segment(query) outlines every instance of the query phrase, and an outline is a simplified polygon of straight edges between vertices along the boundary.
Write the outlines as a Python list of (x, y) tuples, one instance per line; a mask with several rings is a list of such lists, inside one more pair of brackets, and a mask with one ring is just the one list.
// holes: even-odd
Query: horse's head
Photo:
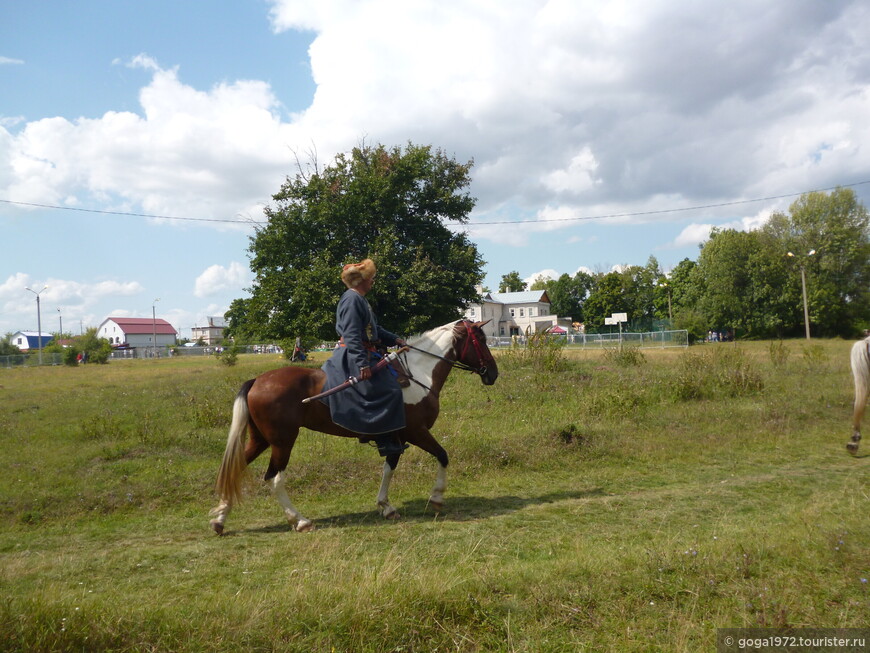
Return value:
[(486, 336), (481, 328), (488, 322), (475, 322), (463, 320), (457, 323), (454, 329), (454, 346), (457, 357), (457, 363), (470, 370), (480, 375), (482, 382), (486, 385), (494, 384), (498, 376), (498, 370), (497, 365), (486, 343)]

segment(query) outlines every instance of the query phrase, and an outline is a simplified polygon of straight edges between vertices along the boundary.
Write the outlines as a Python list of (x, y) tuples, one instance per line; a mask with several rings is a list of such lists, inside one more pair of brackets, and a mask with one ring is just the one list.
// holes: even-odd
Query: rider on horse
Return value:
[(404, 346), (405, 340), (379, 326), (365, 295), (371, 290), (376, 274), (376, 266), (370, 258), (361, 262), (345, 265), (340, 276), (347, 289), (340, 298), (336, 312), (336, 330), (340, 338), (339, 344), (322, 367), (327, 376), (323, 391), (335, 387), (354, 377), (359, 381), (344, 390), (320, 399), (329, 405), (332, 419), (335, 423), (361, 436), (362, 443), (374, 438), (381, 456), (400, 455), (407, 447), (400, 438), (405, 425), (405, 414), (402, 390), (394, 375), (388, 370), (372, 374), (372, 368), (384, 354), (386, 346)]

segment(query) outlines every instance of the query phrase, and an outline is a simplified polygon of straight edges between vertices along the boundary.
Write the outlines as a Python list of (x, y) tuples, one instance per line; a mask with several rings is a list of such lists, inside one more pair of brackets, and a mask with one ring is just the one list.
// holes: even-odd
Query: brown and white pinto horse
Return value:
[[(223, 533), (226, 519), (233, 505), (241, 499), (242, 479), (247, 466), (260, 454), (271, 446), (271, 457), (265, 476), (290, 525), (300, 532), (311, 530), (314, 524), (301, 515), (291, 502), (285, 488), (285, 470), (300, 427), (343, 437), (361, 437), (332, 422), (328, 406), (317, 400), (303, 404), (301, 400), (321, 393), (326, 375), (319, 369), (289, 366), (267, 372), (243, 384), (234, 402), (232, 421), (216, 487), (221, 502), (211, 512), (211, 526), (218, 535)], [(446, 486), (447, 453), (430, 432), (439, 412), (439, 392), (453, 367), (477, 372), (485, 385), (493, 385), (498, 375), (497, 365), (486, 344), (486, 338), (481, 328), (485, 322), (458, 321), (436, 328), (408, 341), (409, 350), (404, 361), (412, 379), (411, 385), (403, 389), (407, 424), (400, 438), (432, 454), (439, 463), (435, 484), (428, 502), (436, 511), (440, 511)], [(388, 499), (389, 485), (400, 455), (386, 456), (377, 504), (383, 517), (394, 518), (399, 515)]]
[(861, 438), (860, 427), (870, 393), (870, 336), (854, 344), (851, 351), (851, 368), (853, 376), (855, 391), (853, 418), (853, 433), (850, 442), (846, 445), (849, 452), (853, 454), (857, 454)]

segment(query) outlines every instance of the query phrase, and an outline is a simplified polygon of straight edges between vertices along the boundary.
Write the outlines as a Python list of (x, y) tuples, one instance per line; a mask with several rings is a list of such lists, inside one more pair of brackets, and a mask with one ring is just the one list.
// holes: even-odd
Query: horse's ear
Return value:
[(480, 328), (484, 326), (490, 322), (492, 318), (488, 319), (488, 320), (480, 322), (477, 322), (473, 325)]

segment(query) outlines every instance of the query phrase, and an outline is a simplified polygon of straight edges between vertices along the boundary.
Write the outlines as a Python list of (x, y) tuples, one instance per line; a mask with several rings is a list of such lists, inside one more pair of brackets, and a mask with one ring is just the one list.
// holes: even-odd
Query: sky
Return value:
[(80, 2), (0, 2), (0, 333), (37, 329), (37, 291), (43, 330), (78, 333), (110, 316), (166, 318), (184, 336), (250, 293), (249, 239), (282, 182), (316, 160), (321, 166), (360, 144), (432, 145), (462, 163), (473, 159), (471, 195), (478, 199), (466, 230), (486, 262), (485, 284), (495, 291), (502, 276), (516, 270), (523, 279), (644, 264), (654, 255), (665, 272), (685, 258), (695, 260), (712, 227), (754, 230), (805, 192), (851, 186), (865, 206), (870, 204), (870, 4), (861, 0), (694, 0), (415, 0), (242, 0), (224, 3), (201, 0), (92, 0)]

